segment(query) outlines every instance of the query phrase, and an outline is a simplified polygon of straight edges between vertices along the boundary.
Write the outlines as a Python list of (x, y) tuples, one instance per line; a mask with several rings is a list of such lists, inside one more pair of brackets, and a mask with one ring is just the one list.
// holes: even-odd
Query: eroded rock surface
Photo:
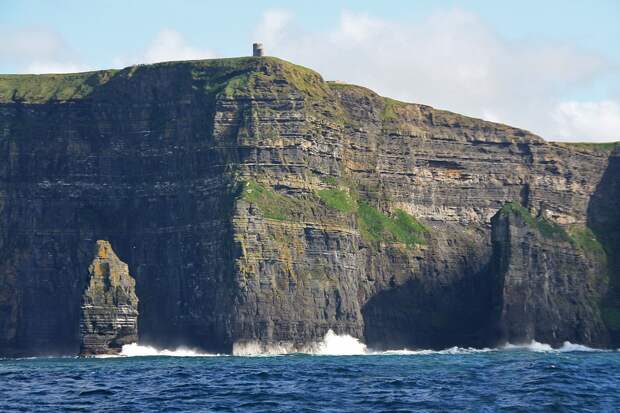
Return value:
[[(80, 305), (86, 286), (84, 271), (92, 260), (91, 243), (106, 238), (130, 267), (140, 302), (140, 342), (161, 347), (187, 346), (214, 352), (230, 352), (235, 342), (298, 346), (321, 339), (329, 329), (362, 338), (372, 347), (391, 348), (466, 345), (490, 346), (509, 339), (572, 340), (591, 345), (619, 345), (617, 333), (606, 342), (604, 330), (620, 331), (620, 288), (611, 286), (601, 301), (598, 280), (618, 280), (618, 259), (613, 258), (618, 233), (617, 206), (617, 165), (608, 147), (549, 143), (524, 130), (431, 108), (387, 99), (361, 87), (324, 81), (318, 73), (277, 59), (264, 57), (167, 63), (80, 74), (40, 76), (0, 76), (0, 354), (78, 353)], [(501, 226), (492, 231), (491, 218), (508, 203), (520, 205), (533, 217), (562, 227), (568, 238), (546, 239), (528, 233), (500, 238)], [(592, 249), (602, 247), (610, 265), (594, 263), (577, 240), (590, 227), (595, 232)], [(513, 252), (506, 266), (499, 265), (498, 244)], [(542, 288), (515, 289), (501, 289), (520, 279)], [(558, 273), (574, 265), (589, 274), (580, 281), (576, 272)], [(516, 309), (536, 307), (533, 320)], [(524, 242), (530, 250), (518, 252)]]
[(561, 227), (543, 219), (535, 219), (521, 206), (507, 205), (492, 220), (494, 276), (498, 277), (499, 290), (496, 295), (499, 305), (499, 321), (500, 337), (509, 342), (516, 343), (529, 342), (533, 340), (559, 346), (565, 341), (576, 343), (589, 343), (596, 346), (605, 346), (608, 342), (608, 333), (603, 321), (600, 305), (608, 289), (605, 252), (600, 245), (592, 242), (594, 235), (586, 230), (573, 238)]
[(119, 353), (123, 345), (138, 342), (138, 299), (135, 293), (135, 281), (128, 272), (128, 266), (117, 257), (109, 242), (98, 240), (94, 249), (94, 258), (88, 269), (89, 277), (87, 286), (82, 299), (80, 327), (80, 337), (81, 341), (80, 352), (83, 355), (112, 354)]

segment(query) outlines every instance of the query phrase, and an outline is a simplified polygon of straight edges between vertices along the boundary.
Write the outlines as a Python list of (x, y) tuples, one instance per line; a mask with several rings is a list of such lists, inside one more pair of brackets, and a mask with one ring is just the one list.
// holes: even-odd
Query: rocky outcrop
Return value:
[[(589, 265), (587, 283), (573, 279), (562, 289), (559, 274), (545, 296), (510, 293), (506, 306), (512, 298), (564, 314), (574, 306), (584, 327), (563, 327), (554, 334), (534, 333), (535, 337), (602, 345), (614, 313), (610, 291), (601, 302), (605, 327), (600, 327), (600, 314), (590, 308), (603, 290), (592, 286), (599, 268), (582, 248), (573, 248), (572, 231), (592, 227), (608, 255), (614, 240), (601, 235), (617, 230), (612, 199), (603, 188), (613, 186), (611, 157), (607, 148), (553, 144), (523, 130), (418, 105), (393, 101), (360, 87), (324, 81), (318, 73), (274, 58), (263, 57), (167, 63), (72, 75), (0, 76), (0, 345), (0, 354), (78, 354), (82, 295), (87, 287), (84, 272), (92, 262), (91, 242), (107, 239), (130, 268), (139, 301), (139, 341), (161, 347), (188, 346), (214, 352), (230, 352), (236, 344), (278, 345), (293, 348), (321, 339), (329, 329), (363, 338), (371, 347), (442, 347), (456, 345), (493, 345), (503, 340), (501, 330), (516, 338), (533, 336), (520, 316), (498, 320), (503, 298), (500, 281), (516, 279), (517, 262), (532, 262), (527, 281), (539, 286), (543, 265)], [(545, 259), (514, 258), (506, 271), (498, 263), (498, 238), (493, 242), (491, 220), (505, 204), (514, 202), (566, 231), (570, 240), (526, 237), (533, 251), (544, 251)], [(535, 328), (553, 332), (554, 317), (548, 317)], [(612, 280), (618, 266), (606, 268)], [(517, 238), (504, 240), (505, 245), (515, 245)]]
[(588, 210), (588, 224), (593, 230), (601, 241), (607, 256), (608, 266), (609, 287), (606, 295), (602, 301), (603, 318), (610, 332), (612, 343), (620, 343), (620, 207), (620, 150), (620, 145), (610, 156), (608, 166), (591, 199)]
[(563, 341), (604, 346), (608, 343), (608, 333), (602, 318), (600, 304), (607, 291), (606, 255), (593, 233), (585, 229), (572, 228), (572, 233), (544, 218), (533, 218), (525, 208), (517, 204), (508, 204), (492, 218), (493, 271), (498, 283), (497, 299), (500, 337), (507, 342), (518, 343), (529, 342), (533, 340), (554, 345), (561, 345)]
[(119, 353), (123, 345), (138, 342), (138, 299), (135, 293), (135, 281), (128, 272), (127, 264), (123, 263), (116, 255), (108, 241), (98, 240), (94, 249), (94, 258), (88, 269), (89, 277), (88, 283), (82, 299), (80, 326), (80, 354), (85, 355), (112, 354)]

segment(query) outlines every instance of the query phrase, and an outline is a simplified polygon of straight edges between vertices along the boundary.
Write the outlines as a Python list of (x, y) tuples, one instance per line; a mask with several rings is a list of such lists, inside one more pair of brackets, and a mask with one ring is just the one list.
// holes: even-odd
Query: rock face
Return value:
[(584, 232), (573, 238), (561, 227), (550, 222), (533, 218), (522, 206), (507, 204), (492, 220), (492, 232), (494, 273), (499, 279), (500, 292), (495, 295), (500, 303), (499, 320), (500, 337), (510, 342), (527, 342), (534, 340), (559, 346), (565, 341), (603, 346), (608, 342), (608, 333), (602, 318), (600, 303), (607, 291), (606, 257), (603, 248), (592, 242), (595, 236), (590, 232)]
[(96, 242), (94, 259), (88, 269), (89, 275), (88, 285), (83, 295), (81, 308), (80, 335), (81, 343), (79, 352), (83, 355), (112, 354), (119, 353), (123, 345), (138, 342), (138, 299), (135, 293), (135, 281), (128, 272), (127, 264), (123, 263), (115, 254), (109, 242), (100, 240)]
[[(329, 329), (361, 338), (372, 347), (384, 348), (494, 345), (507, 340), (536, 339), (557, 344), (567, 340), (598, 346), (618, 345), (620, 326), (617, 247), (617, 158), (609, 147), (551, 144), (524, 130), (474, 119), (422, 105), (397, 102), (356, 86), (325, 82), (316, 72), (273, 58), (263, 57), (168, 63), (73, 75), (0, 76), (0, 355), (77, 354), (80, 350), (81, 301), (88, 286), (84, 276), (92, 261), (91, 246), (95, 240), (109, 240), (136, 280), (141, 342), (161, 347), (189, 346), (216, 352), (231, 352), (234, 346), (284, 346), (292, 349), (320, 339)], [(546, 238), (522, 226), (516, 217), (491, 219), (507, 204), (522, 206), (531, 220), (561, 228), (563, 236)], [(597, 259), (593, 251), (603, 251), (607, 264)]]
[(597, 186), (597, 188), (590, 201), (588, 209), (588, 224), (601, 240), (607, 256), (609, 284), (608, 292), (602, 301), (602, 308), (604, 320), (609, 330), (612, 343), (620, 343), (620, 208), (617, 208), (620, 204), (620, 150), (617, 146), (609, 159), (609, 163), (605, 173)]

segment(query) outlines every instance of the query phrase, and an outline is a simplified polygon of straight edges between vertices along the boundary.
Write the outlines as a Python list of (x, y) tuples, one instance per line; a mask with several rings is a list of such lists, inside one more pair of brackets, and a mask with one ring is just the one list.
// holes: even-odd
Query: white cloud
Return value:
[(562, 113), (562, 122), (575, 125), (572, 132), (558, 123), (558, 105), (568, 93), (588, 85), (598, 76), (611, 70), (609, 63), (599, 56), (581, 51), (564, 44), (551, 43), (536, 39), (521, 41), (507, 40), (475, 14), (457, 9), (434, 13), (421, 22), (408, 24), (345, 11), (336, 26), (322, 32), (302, 31), (295, 23), (294, 16), (285, 10), (266, 11), (255, 33), (257, 41), (263, 39), (268, 53), (314, 68), (329, 79), (337, 79), (370, 87), (381, 94), (403, 100), (422, 103), (470, 115), (508, 123), (534, 131), (549, 139), (572, 137), (578, 132), (580, 139), (618, 137), (612, 112), (612, 120), (599, 125), (587, 124), (587, 120), (574, 118), (565, 109)]
[(55, 31), (45, 28), (30, 28), (10, 29), (5, 27), (0, 29), (0, 53), (1, 59), (14, 64), (16, 73), (64, 73), (89, 70), (88, 66), (82, 63), (77, 54), (65, 41), (60, 34)]
[[(15, 67), (15, 73), (66, 73), (93, 70), (89, 65), (84, 64), (78, 53), (72, 49), (58, 32), (45, 28), (29, 28), (11, 29), (4, 27), (0, 27), (0, 59), (5, 63)], [(119, 67), (139, 63), (152, 63), (165, 61), (213, 58), (217, 55), (209, 49), (197, 48), (189, 45), (183, 36), (175, 30), (168, 28), (163, 28), (144, 49), (131, 56), (125, 56), (114, 59), (113, 66)]]
[(35, 61), (27, 65), (23, 72), (33, 74), (60, 73), (70, 73), (83, 72), (93, 70), (91, 67), (85, 65), (68, 62), (60, 62), (51, 60), (53, 61)]
[(184, 60), (205, 59), (214, 57), (215, 53), (209, 50), (195, 48), (187, 44), (183, 36), (178, 32), (169, 28), (165, 28), (159, 32), (147, 48), (144, 54), (144, 63), (152, 63), (165, 61)]
[(585, 137), (600, 140), (620, 140), (620, 103), (612, 100), (606, 100), (597, 102), (588, 102), (568, 101), (558, 104), (553, 114), (553, 120), (556, 122), (560, 138), (577, 139)]
[(143, 50), (136, 53), (130, 57), (124, 57), (116, 58), (114, 62), (114, 66), (126, 66), (139, 63), (153, 63), (169, 61), (189, 60), (206, 59), (216, 57), (216, 53), (211, 50), (198, 48), (189, 45), (181, 33), (171, 28), (165, 28), (160, 30), (150, 43)]
[(284, 32), (291, 30), (290, 24), (293, 19), (293, 14), (285, 10), (273, 9), (265, 12), (262, 17), (262, 21), (256, 31), (255, 36), (256, 41), (260, 41), (269, 44), (275, 44), (284, 40), (279, 37), (287, 33)]

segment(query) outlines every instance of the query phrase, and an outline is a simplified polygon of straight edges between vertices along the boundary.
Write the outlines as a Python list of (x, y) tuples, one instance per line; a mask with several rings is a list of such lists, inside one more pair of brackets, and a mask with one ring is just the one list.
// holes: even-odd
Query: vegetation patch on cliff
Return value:
[(592, 253), (601, 256), (605, 256), (605, 251), (602, 245), (593, 232), (589, 227), (582, 225), (572, 225), (565, 228), (558, 224), (548, 219), (540, 217), (538, 218), (533, 217), (529, 211), (517, 202), (511, 202), (504, 205), (501, 210), (502, 213), (514, 213), (521, 217), (529, 226), (537, 230), (543, 237), (557, 239), (569, 242), (574, 246), (582, 250), (587, 253)]
[(294, 90), (311, 99), (322, 98), (326, 96), (328, 92), (327, 86), (319, 74), (307, 68), (287, 62), (278, 58), (269, 57), (257, 58), (225, 59), (239, 67), (237, 74), (230, 78), (223, 88), (223, 92), (227, 97), (242, 96), (251, 96), (265, 94), (283, 95), (288, 96)]
[(384, 122), (389, 121), (397, 121), (400, 117), (397, 111), (399, 106), (405, 105), (405, 103), (389, 98), (383, 98), (384, 103), (384, 107), (382, 112), (381, 117)]
[(97, 87), (106, 83), (119, 71), (115, 70), (107, 70), (105, 71), (65, 74), (25, 75), (4, 75), (0, 76), (0, 102), (20, 101), (26, 103), (42, 103), (53, 100), (58, 101), (65, 101), (85, 98)]
[(318, 194), (323, 203), (330, 208), (338, 210), (345, 213), (350, 213), (355, 211), (357, 207), (355, 199), (352, 198), (349, 192), (339, 189), (325, 189), (318, 191)]
[(426, 227), (420, 223), (413, 217), (400, 209), (396, 210), (394, 216), (390, 216), (378, 210), (365, 202), (360, 202), (357, 210), (358, 220), (362, 234), (367, 240), (378, 242), (387, 242), (396, 240), (398, 242), (411, 246), (424, 243), (424, 235), (427, 231)]
[(347, 214), (351, 213), (355, 214), (363, 238), (370, 243), (387, 242), (396, 242), (404, 244), (410, 247), (415, 245), (424, 243), (424, 233), (428, 232), (425, 226), (403, 210), (397, 209), (393, 215), (389, 215), (372, 206), (367, 202), (358, 200), (359, 196), (347, 188), (332, 188), (317, 191), (321, 201), (328, 207)]
[(365, 201), (359, 200), (358, 194), (347, 188), (340, 187), (323, 189), (316, 192), (317, 197), (296, 197), (280, 194), (272, 188), (251, 180), (243, 183), (240, 198), (257, 207), (265, 218), (281, 221), (289, 221), (298, 220), (305, 216), (313, 216), (313, 209), (317, 207), (322, 203), (324, 207), (335, 210), (345, 214), (353, 214), (359, 226), (362, 237), (369, 243), (373, 245), (379, 243), (400, 243), (409, 247), (425, 243), (424, 234), (429, 231), (425, 226), (403, 210), (398, 209), (392, 214), (388, 214), (377, 209)]
[(570, 148), (579, 149), (583, 149), (591, 151), (600, 152), (611, 153), (615, 149), (620, 147), (620, 141), (616, 142), (604, 142), (600, 143), (584, 142), (556, 142), (557, 145)]
[(532, 228), (536, 229), (542, 235), (547, 238), (552, 238), (561, 239), (566, 241), (570, 241), (570, 237), (564, 228), (558, 224), (543, 217), (537, 218), (533, 217), (528, 209), (516, 202), (509, 202), (502, 207), (500, 211), (505, 214), (508, 213), (513, 213), (521, 217), (526, 224)]
[(262, 213), (265, 218), (281, 221), (293, 220), (309, 212), (307, 203), (300, 199), (280, 194), (270, 187), (264, 186), (255, 181), (248, 181), (243, 184), (240, 198), (256, 206)]
[(591, 252), (597, 255), (606, 255), (605, 251), (602, 245), (594, 233), (589, 227), (585, 226), (580, 226), (574, 225), (568, 228), (568, 234), (570, 238), (572, 243), (586, 252)]

